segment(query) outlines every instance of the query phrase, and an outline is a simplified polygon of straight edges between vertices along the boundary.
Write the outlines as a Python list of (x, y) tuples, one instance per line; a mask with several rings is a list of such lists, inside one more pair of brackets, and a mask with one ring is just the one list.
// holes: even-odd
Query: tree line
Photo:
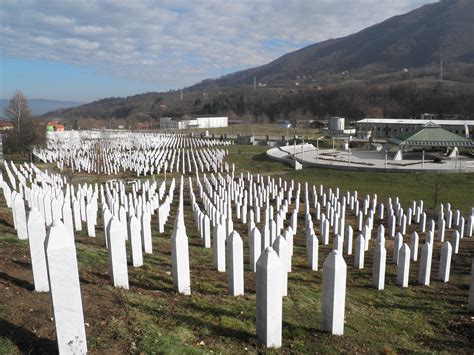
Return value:
[(369, 117), (413, 118), (418, 117), (423, 113), (434, 113), (441, 119), (448, 115), (458, 114), (464, 117), (474, 117), (474, 90), (464, 90), (442, 86), (427, 88), (409, 84), (383, 87), (359, 85), (337, 88), (323, 89), (318, 91), (302, 90), (277, 94), (273, 93), (268, 94), (264, 93), (256, 95), (234, 95), (218, 97), (198, 108), (196, 112), (202, 114), (218, 114), (231, 113), (241, 117), (249, 117), (257, 122), (274, 122), (281, 119), (293, 119), (304, 118), (321, 119), (328, 116), (341, 116), (353, 121)]
[(69, 109), (54, 113), (59, 117), (71, 120), (81, 120), (79, 126), (85, 128), (88, 124), (113, 128), (118, 125), (133, 128), (141, 126), (157, 126), (160, 117), (180, 117), (193, 114), (210, 115), (227, 115), (231, 119), (253, 122), (276, 122), (280, 120), (322, 119), (329, 116), (341, 116), (353, 121), (369, 117), (411, 118), (418, 117), (423, 113), (433, 113), (440, 118), (455, 114), (470, 118), (474, 117), (474, 89), (471, 85), (459, 86), (408, 83), (384, 84), (383, 85), (367, 84), (339, 85), (319, 87), (309, 85), (303, 88), (288, 85), (284, 86), (259, 88), (255, 91), (250, 85), (232, 88), (211, 87), (204, 91), (184, 90), (184, 98), (181, 100), (179, 93), (172, 91), (165, 93), (150, 93), (123, 98), (116, 98), (98, 101), (84, 106)]

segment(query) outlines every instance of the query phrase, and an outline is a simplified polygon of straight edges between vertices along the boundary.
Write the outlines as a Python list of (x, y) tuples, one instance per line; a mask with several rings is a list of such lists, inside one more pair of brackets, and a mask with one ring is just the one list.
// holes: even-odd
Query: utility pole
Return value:
[(254, 75), (253, 80), (254, 92), (256, 92), (256, 78)]
[(183, 101), (183, 92), (181, 88), (180, 91), (180, 100)]
[(440, 62), (440, 66), (439, 79), (441, 85), (443, 82), (443, 58), (441, 58)]

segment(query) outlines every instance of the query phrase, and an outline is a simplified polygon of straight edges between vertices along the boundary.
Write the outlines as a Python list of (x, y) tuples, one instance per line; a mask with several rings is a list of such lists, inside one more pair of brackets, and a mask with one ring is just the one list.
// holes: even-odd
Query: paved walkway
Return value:
[(469, 159), (465, 157), (459, 157), (459, 159), (446, 159), (439, 162), (435, 162), (427, 157), (424, 162), (420, 159), (414, 159), (412, 158), (400, 161), (394, 161), (390, 155), (386, 160), (385, 152), (381, 151), (358, 149), (352, 149), (350, 151), (340, 151), (329, 149), (319, 149), (319, 152), (312, 144), (305, 144), (303, 148), (302, 144), (294, 146), (288, 146), (276, 148), (272, 148), (267, 151), (267, 155), (278, 160), (285, 160), (289, 162), (295, 157), (304, 166), (317, 166), (329, 168), (357, 170), (368, 170), (410, 172), (474, 172), (474, 159)]

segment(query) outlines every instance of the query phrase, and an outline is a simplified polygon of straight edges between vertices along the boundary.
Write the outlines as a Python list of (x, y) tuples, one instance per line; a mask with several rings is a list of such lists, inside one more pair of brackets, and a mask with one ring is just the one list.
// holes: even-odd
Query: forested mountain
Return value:
[[(227, 114), (234, 118), (264, 121), (286, 118), (309, 117), (313, 118), (328, 115), (342, 115), (354, 120), (367, 116), (383, 116), (402, 117), (415, 116), (422, 112), (435, 112), (440, 115), (456, 113), (469, 116), (474, 114), (474, 0), (443, 0), (419, 8), (406, 14), (393, 17), (352, 35), (311, 45), (283, 56), (266, 65), (234, 73), (218, 79), (206, 80), (183, 90), (183, 101), (177, 91), (162, 93), (147, 93), (124, 98), (109, 98), (78, 107), (48, 113), (45, 117), (58, 117), (66, 119), (79, 119), (83, 118), (115, 120), (119, 122), (153, 120), (165, 115), (204, 114)], [(441, 58), (443, 62), (443, 81), (439, 80)], [(255, 78), (258, 84), (256, 90), (252, 87)]]
[[(354, 34), (341, 38), (324, 41), (287, 54), (266, 65), (231, 74), (216, 81), (217, 86), (251, 84), (255, 76), (259, 82), (274, 84), (291, 80), (298, 80), (304, 77), (318, 80), (322, 76), (344, 73), (359, 72), (360, 76), (369, 78), (406, 69), (410, 70), (437, 66), (441, 59), (450, 66), (460, 65), (459, 79), (465, 74), (461, 67), (465, 64), (474, 64), (474, 0), (445, 0), (437, 3), (426, 5), (403, 15), (396, 16)], [(466, 66), (467, 74), (472, 80), (473, 66)]]

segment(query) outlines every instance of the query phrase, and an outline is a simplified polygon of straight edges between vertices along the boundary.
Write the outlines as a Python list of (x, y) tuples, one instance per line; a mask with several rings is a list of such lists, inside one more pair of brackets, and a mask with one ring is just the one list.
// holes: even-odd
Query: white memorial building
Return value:
[(191, 128), (202, 128), (206, 129), (210, 128), (227, 127), (228, 125), (228, 116), (191, 116), (189, 117), (178, 118), (168, 117), (164, 117), (160, 118), (160, 129), (177, 129), (179, 130)]

